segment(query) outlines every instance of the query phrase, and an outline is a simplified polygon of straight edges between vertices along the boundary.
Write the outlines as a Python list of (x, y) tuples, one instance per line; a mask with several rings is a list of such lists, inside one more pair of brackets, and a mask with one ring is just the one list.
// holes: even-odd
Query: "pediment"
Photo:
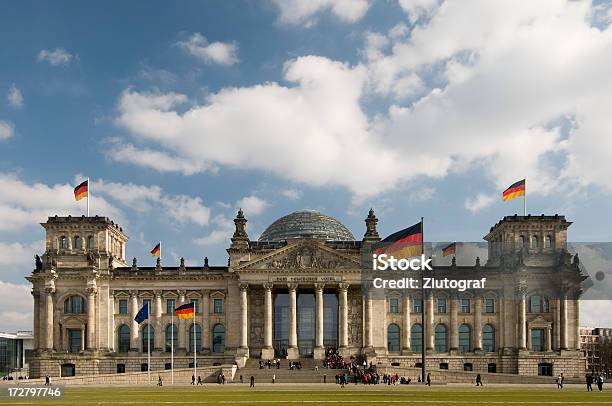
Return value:
[(322, 243), (317, 241), (306, 241), (289, 245), (278, 249), (261, 257), (252, 260), (239, 266), (236, 270), (291, 270), (316, 269), (361, 268), (360, 258), (339, 252), (326, 246)]

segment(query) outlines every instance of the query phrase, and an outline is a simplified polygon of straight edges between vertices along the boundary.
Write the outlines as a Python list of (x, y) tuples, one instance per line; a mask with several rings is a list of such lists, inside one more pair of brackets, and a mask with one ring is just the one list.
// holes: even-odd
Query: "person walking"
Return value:
[(191, 380), (191, 385), (195, 385), (195, 375), (192, 375)]
[(431, 380), (430, 373), (428, 373), (426, 379), (426, 384), (427, 386), (431, 386)]
[(603, 390), (603, 386), (604, 380), (602, 375), (600, 373), (599, 376), (598, 375), (596, 383), (599, 391), (601, 391)]
[(243, 381), (243, 376), (244, 375), (240, 374), (240, 382), (242, 385)]
[(203, 384), (201, 376), (198, 376), (197, 381), (197, 385), (201, 385)]
[(272, 376), (272, 384), (276, 383), (275, 382), (276, 376), (274, 373)]
[(476, 379), (476, 386), (482, 386), (482, 379), (480, 374), (477, 374)]
[(254, 387), (255, 385), (255, 379), (253, 375), (251, 375), (250, 380), (250, 387)]
[(586, 377), (586, 385), (587, 391), (592, 391), (593, 376), (591, 374), (587, 374)]
[(158, 375), (158, 381), (157, 386), (163, 386), (163, 381), (161, 375)]

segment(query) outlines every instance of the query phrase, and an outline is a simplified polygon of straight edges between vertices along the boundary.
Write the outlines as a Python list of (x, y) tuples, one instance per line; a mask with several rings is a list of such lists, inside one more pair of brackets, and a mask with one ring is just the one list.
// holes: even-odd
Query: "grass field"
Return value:
[(221, 387), (214, 385), (204, 387), (169, 387), (157, 388), (117, 387), (65, 388), (65, 395), (64, 399), (34, 401), (29, 399), (0, 400), (0, 404), (13, 405), (33, 405), (37, 404), (56, 405), (167, 405), (171, 404), (192, 405), (297, 405), (301, 404), (324, 405), (441, 405), (557, 405), (612, 404), (612, 392), (597, 392), (587, 393), (583, 388), (567, 388), (561, 391), (551, 388), (519, 386), (515, 387), (488, 387), (482, 388), (449, 386), (417, 387), (349, 387), (342, 389), (336, 386), (301, 386), (294, 387), (277, 385), (273, 390), (270, 386), (263, 386), (250, 390), (244, 386), (228, 385)]

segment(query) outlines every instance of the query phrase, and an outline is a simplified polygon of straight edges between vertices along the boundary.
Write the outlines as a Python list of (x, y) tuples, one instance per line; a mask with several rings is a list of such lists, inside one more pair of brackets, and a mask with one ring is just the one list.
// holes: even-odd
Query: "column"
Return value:
[(211, 333), (210, 328), (210, 291), (206, 289), (202, 291), (202, 350), (205, 354), (210, 352), (211, 344), (210, 346), (211, 340), (210, 335)]
[(365, 325), (365, 330), (364, 345), (367, 349), (373, 347), (373, 340), (372, 321), (373, 311), (372, 306), (373, 308), (372, 297), (372, 292), (368, 289), (363, 298), (364, 305), (365, 309), (364, 319)]
[(340, 335), (340, 347), (344, 348), (348, 347), (348, 292), (349, 284), (345, 283), (341, 283), (338, 285), (339, 289), (339, 307), (340, 313), (339, 317), (340, 321), (339, 331)]
[(324, 358), (324, 313), (323, 292), (324, 284), (315, 284), (315, 301), (316, 323), (315, 348), (315, 355), (317, 359)]
[(410, 322), (411, 308), (410, 297), (406, 295), (403, 297), (402, 306), (403, 315), (402, 322), (402, 340), (401, 338), (402, 346), (402, 352), (411, 352), (411, 326)]
[(85, 325), (81, 326), (81, 338), (81, 350), (82, 352), (85, 348)]
[(580, 308), (580, 301), (577, 295), (573, 295), (573, 300), (575, 312), (575, 322), (573, 322), (573, 326), (575, 329), (575, 339), (574, 348), (578, 351), (580, 351), (580, 326), (579, 322)]
[(551, 340), (551, 331), (552, 327), (551, 326), (547, 326), (546, 329), (546, 350), (547, 352), (551, 352), (552, 351)]
[(518, 319), (518, 348), (523, 350), (527, 349), (526, 340), (526, 301), (525, 292), (521, 290), (519, 293)]
[(240, 326), (240, 348), (248, 351), (248, 284), (244, 283), (239, 284), (240, 292), (240, 311), (241, 315)]
[(297, 345), (297, 290), (298, 284), (288, 284), (289, 296), (289, 347), (287, 351), (289, 359), (294, 359), (299, 358), (299, 353)]
[(87, 350), (94, 350), (96, 346), (96, 339), (95, 316), (95, 301), (97, 289), (94, 287), (88, 287), (87, 290), (88, 297), (87, 308)]
[(162, 311), (163, 307), (162, 300), (162, 291), (157, 290), (153, 292), (155, 296), (154, 311), (154, 321), (155, 329), (153, 346), (153, 350), (158, 351), (164, 351), (164, 339), (165, 333), (163, 324), (162, 319)]
[(116, 340), (115, 335), (115, 290), (109, 290), (109, 297), (108, 302), (109, 300), (108, 324), (108, 346), (110, 351), (114, 353)]
[(262, 349), (261, 358), (264, 359), (270, 359), (274, 357), (274, 352), (272, 343), (273, 341), (273, 306), (272, 293), (273, 283), (263, 283), (264, 293), (264, 344)]
[(561, 301), (557, 296), (553, 301), (554, 305), (553, 310), (554, 311), (553, 318), (554, 322), (553, 329), (554, 327), (553, 334), (553, 348), (558, 351), (560, 348), (560, 307)]
[(567, 304), (568, 304), (567, 294), (564, 290), (561, 297), (561, 327), (560, 325), (561, 333), (560, 335), (561, 339), (561, 349), (566, 350), (568, 349), (568, 308)]
[(450, 335), (450, 351), (454, 352), (458, 351), (459, 342), (457, 321), (458, 317), (458, 303), (459, 299), (453, 295), (450, 298), (450, 327), (449, 331)]
[(475, 296), (475, 304), (474, 309), (475, 313), (474, 338), (474, 351), (478, 351), (482, 350), (482, 302), (483, 298), (479, 296)]
[(33, 347), (35, 350), (39, 348), (40, 344), (39, 343), (39, 339), (41, 336), (39, 312), (39, 306), (40, 298), (39, 300), (40, 295), (38, 291), (32, 290), (31, 293), (33, 297), (34, 306), (33, 317)]
[[(178, 350), (182, 350), (186, 352), (187, 350), (187, 334), (186, 319), (182, 319), (178, 318)], [(179, 303), (177, 307), (181, 306), (181, 305), (185, 304), (185, 298), (186, 290), (178, 290), (177, 292), (179, 296)], [(177, 316), (175, 314), (175, 321), (177, 320)]]
[(54, 312), (53, 301), (53, 295), (55, 292), (55, 286), (50, 286), (45, 289), (46, 297), (46, 307), (45, 330), (45, 348), (51, 351), (53, 350), (53, 324), (54, 326), (53, 317)]
[(426, 346), (426, 350), (433, 351), (435, 347), (434, 322), (434, 306), (433, 293), (429, 292), (424, 303), (426, 312), (426, 323), (427, 327)]
[(131, 311), (131, 327), (130, 331), (131, 335), (130, 346), (130, 350), (134, 351), (138, 351), (139, 345), (138, 341), (139, 331), (139, 327), (138, 323), (134, 319), (138, 311), (138, 291), (134, 290), (130, 291)]

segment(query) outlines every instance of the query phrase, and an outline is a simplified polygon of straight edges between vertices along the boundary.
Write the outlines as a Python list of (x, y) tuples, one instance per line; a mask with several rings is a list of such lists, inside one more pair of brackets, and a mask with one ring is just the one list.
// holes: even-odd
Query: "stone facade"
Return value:
[[(370, 210), (363, 240), (337, 241), (324, 238), (327, 223), (310, 224), (317, 233), (284, 240), (250, 240), (244, 215), (241, 210), (236, 217), (227, 266), (211, 266), (205, 258), (201, 267), (173, 266), (139, 267), (135, 258), (129, 266), (124, 253), (128, 238), (121, 228), (105, 217), (51, 217), (43, 226), (46, 231), (46, 250), (27, 279), (33, 284), (35, 355), (30, 365), (31, 376), (103, 374), (140, 371), (147, 362), (148, 340), (144, 339), (145, 327), (149, 322), (153, 331), (151, 341), (151, 370), (164, 370), (171, 361), (170, 345), (175, 339), (174, 368), (188, 368), (193, 365), (193, 320), (180, 320), (173, 316), (173, 307), (197, 300), (196, 328), (198, 365), (206, 366), (236, 363), (241, 367), (249, 357), (267, 359), (282, 354), (293, 360), (305, 356), (323, 359), (325, 347), (335, 346), (343, 356), (363, 357), (383, 367), (415, 368), (422, 360), (416, 339), (419, 326), (426, 328), (427, 368), (529, 375), (565, 373), (567, 377), (583, 375), (585, 361), (579, 349), (579, 283), (583, 278), (577, 257), (573, 259), (566, 249), (568, 223), (563, 216), (505, 216), (485, 237), (489, 245), (489, 258), (482, 266), (477, 258), (472, 266), (435, 266), (435, 276), (480, 274), (488, 278), (487, 290), (465, 292), (433, 291), (422, 298), (419, 293), (389, 290), (381, 296), (369, 292), (362, 257), (380, 239), (376, 230), (377, 218)], [(133, 318), (145, 302), (150, 304), (150, 319), (139, 326)], [(335, 336), (324, 333), (325, 317), (333, 317)], [(329, 227), (338, 235), (351, 235), (337, 221)], [(278, 324), (280, 310), (287, 311), (283, 326)], [(420, 305), (425, 307), (425, 326), (421, 325)], [(266, 235), (283, 236), (278, 226)], [(287, 303), (283, 309), (275, 305), (281, 296)], [(309, 216), (324, 222), (328, 216)]]

